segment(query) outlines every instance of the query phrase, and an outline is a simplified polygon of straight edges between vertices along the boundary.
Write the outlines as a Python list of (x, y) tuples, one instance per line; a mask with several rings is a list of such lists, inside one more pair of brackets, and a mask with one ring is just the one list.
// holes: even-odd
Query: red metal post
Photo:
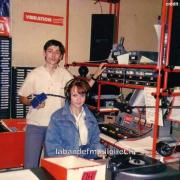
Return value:
[(162, 14), (161, 27), (161, 31), (160, 48), (160, 52), (158, 62), (158, 70), (157, 85), (156, 94), (155, 111), (155, 119), (153, 131), (153, 142), (152, 153), (152, 157), (155, 158), (156, 156), (156, 146), (158, 135), (158, 129), (159, 113), (160, 96), (161, 84), (161, 76), (162, 64), (163, 58), (164, 42), (165, 25), (166, 23), (166, 9), (167, 11), (166, 4), (166, 0), (163, 0), (162, 9)]
[[(104, 64), (105, 67), (109, 67), (122, 68), (127, 68), (142, 69), (150, 69), (157, 70), (157, 66), (155, 65), (147, 65), (139, 64), (135, 65), (133, 64), (131, 65), (127, 64), (129, 65), (123, 64)], [(67, 64), (70, 66), (84, 66), (93, 67), (97, 67), (100, 65), (97, 63), (81, 62), (74, 62), (71, 64)]]
[(98, 87), (98, 91), (97, 104), (97, 110), (100, 111), (100, 104), (101, 90), (101, 84), (99, 82)]
[[(169, 9), (168, 15), (168, 19), (167, 26), (168, 24), (168, 29), (167, 34), (168, 32), (167, 36), (168, 34), (167, 38), (167, 42), (166, 57), (166, 64), (165, 62), (166, 67), (169, 65), (170, 51), (171, 38), (172, 24), (173, 8), (173, 6), (170, 6)], [(164, 69), (165, 71), (164, 76), (164, 80), (163, 89), (167, 89), (168, 79), (168, 71), (167, 73), (166, 69)], [(173, 4), (173, 0), (170, 0), (170, 4)]]
[(65, 55), (65, 67), (68, 67), (66, 66), (68, 63), (68, 48), (69, 34), (69, 0), (67, 0), (66, 3), (66, 32), (65, 47), (66, 50)]

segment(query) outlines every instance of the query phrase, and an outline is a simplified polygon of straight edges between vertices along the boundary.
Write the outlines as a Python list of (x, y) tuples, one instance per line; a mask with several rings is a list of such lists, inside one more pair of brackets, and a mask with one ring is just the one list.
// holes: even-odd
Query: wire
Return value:
[(103, 14), (102, 5), (100, 1), (98, 1), (99, 5), (101, 9), (101, 14)]
[(98, 3), (101, 9), (101, 14), (103, 14), (102, 5), (100, 1), (99, 0), (95, 0), (94, 4), (97, 4)]
[(86, 63), (97, 63), (106, 62), (107, 64), (107, 60), (105, 59), (103, 60), (96, 60), (98, 61), (94, 60), (89, 61)]

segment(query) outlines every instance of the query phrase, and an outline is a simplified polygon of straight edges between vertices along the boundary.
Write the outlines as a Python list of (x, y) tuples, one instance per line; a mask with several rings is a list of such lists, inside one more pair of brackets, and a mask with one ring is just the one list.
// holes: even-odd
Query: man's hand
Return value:
[(95, 80), (96, 79), (100, 76), (98, 75), (102, 75), (100, 74), (106, 69), (105, 65), (108, 63), (101, 63), (96, 71), (93, 76)]
[(37, 106), (36, 109), (40, 109), (45, 107), (45, 102), (43, 102)]
[(88, 84), (89, 82), (90, 87), (92, 87), (97, 79), (98, 79), (99, 75), (106, 69), (105, 65), (108, 63), (101, 63), (96, 71), (92, 77), (89, 81)]

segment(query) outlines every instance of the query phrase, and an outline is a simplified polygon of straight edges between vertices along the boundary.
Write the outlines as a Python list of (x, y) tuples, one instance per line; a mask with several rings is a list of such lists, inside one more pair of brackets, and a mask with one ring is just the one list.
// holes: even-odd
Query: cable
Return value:
[(99, 0), (99, 5), (101, 9), (101, 14), (103, 14), (102, 6), (100, 1)]
[(102, 6), (100, 1), (99, 0), (95, 0), (94, 4), (97, 4), (98, 3), (100, 7), (101, 11), (101, 14), (103, 14)]

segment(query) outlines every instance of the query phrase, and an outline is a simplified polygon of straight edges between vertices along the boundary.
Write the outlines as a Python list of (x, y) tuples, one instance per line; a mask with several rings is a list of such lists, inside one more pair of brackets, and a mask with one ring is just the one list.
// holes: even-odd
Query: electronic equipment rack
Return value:
[[(172, 26), (173, 10), (174, 6), (170, 5), (167, 5), (167, 3), (172, 4), (174, 3), (174, 0), (170, 0), (170, 2), (166, 0), (162, 0), (162, 4), (161, 25), (161, 33), (159, 49), (159, 55), (157, 65), (143, 65), (139, 64), (135, 65), (109, 64), (104, 65), (109, 68), (114, 68), (142, 70), (143, 69), (155, 71), (157, 73), (155, 86), (156, 88), (156, 92), (151, 95), (156, 98), (155, 105), (155, 119), (153, 127), (153, 135), (152, 156), (154, 158), (156, 158), (156, 146), (158, 138), (158, 125), (159, 117), (160, 101), (162, 96), (180, 96), (180, 92), (171, 92), (169, 87), (168, 86), (168, 79), (171, 74), (171, 73), (176, 74), (180, 73), (180, 69), (174, 69), (174, 67), (170, 65), (170, 56), (171, 36)], [(111, 82), (100, 80), (98, 80), (98, 96), (97, 109), (99, 112), (100, 108), (100, 103), (101, 89), (103, 85), (109, 85), (126, 88), (137, 89), (144, 89), (144, 85), (131, 84), (119, 82)], [(66, 67), (73, 66), (81, 66), (94, 67), (98, 67), (99, 64), (95, 63), (81, 62), (75, 62), (71, 64), (66, 64)], [(167, 44), (165, 44), (165, 37), (167, 34)], [(114, 110), (108, 110), (105, 112), (109, 112)], [(163, 82), (162, 84), (162, 80), (163, 78)]]

